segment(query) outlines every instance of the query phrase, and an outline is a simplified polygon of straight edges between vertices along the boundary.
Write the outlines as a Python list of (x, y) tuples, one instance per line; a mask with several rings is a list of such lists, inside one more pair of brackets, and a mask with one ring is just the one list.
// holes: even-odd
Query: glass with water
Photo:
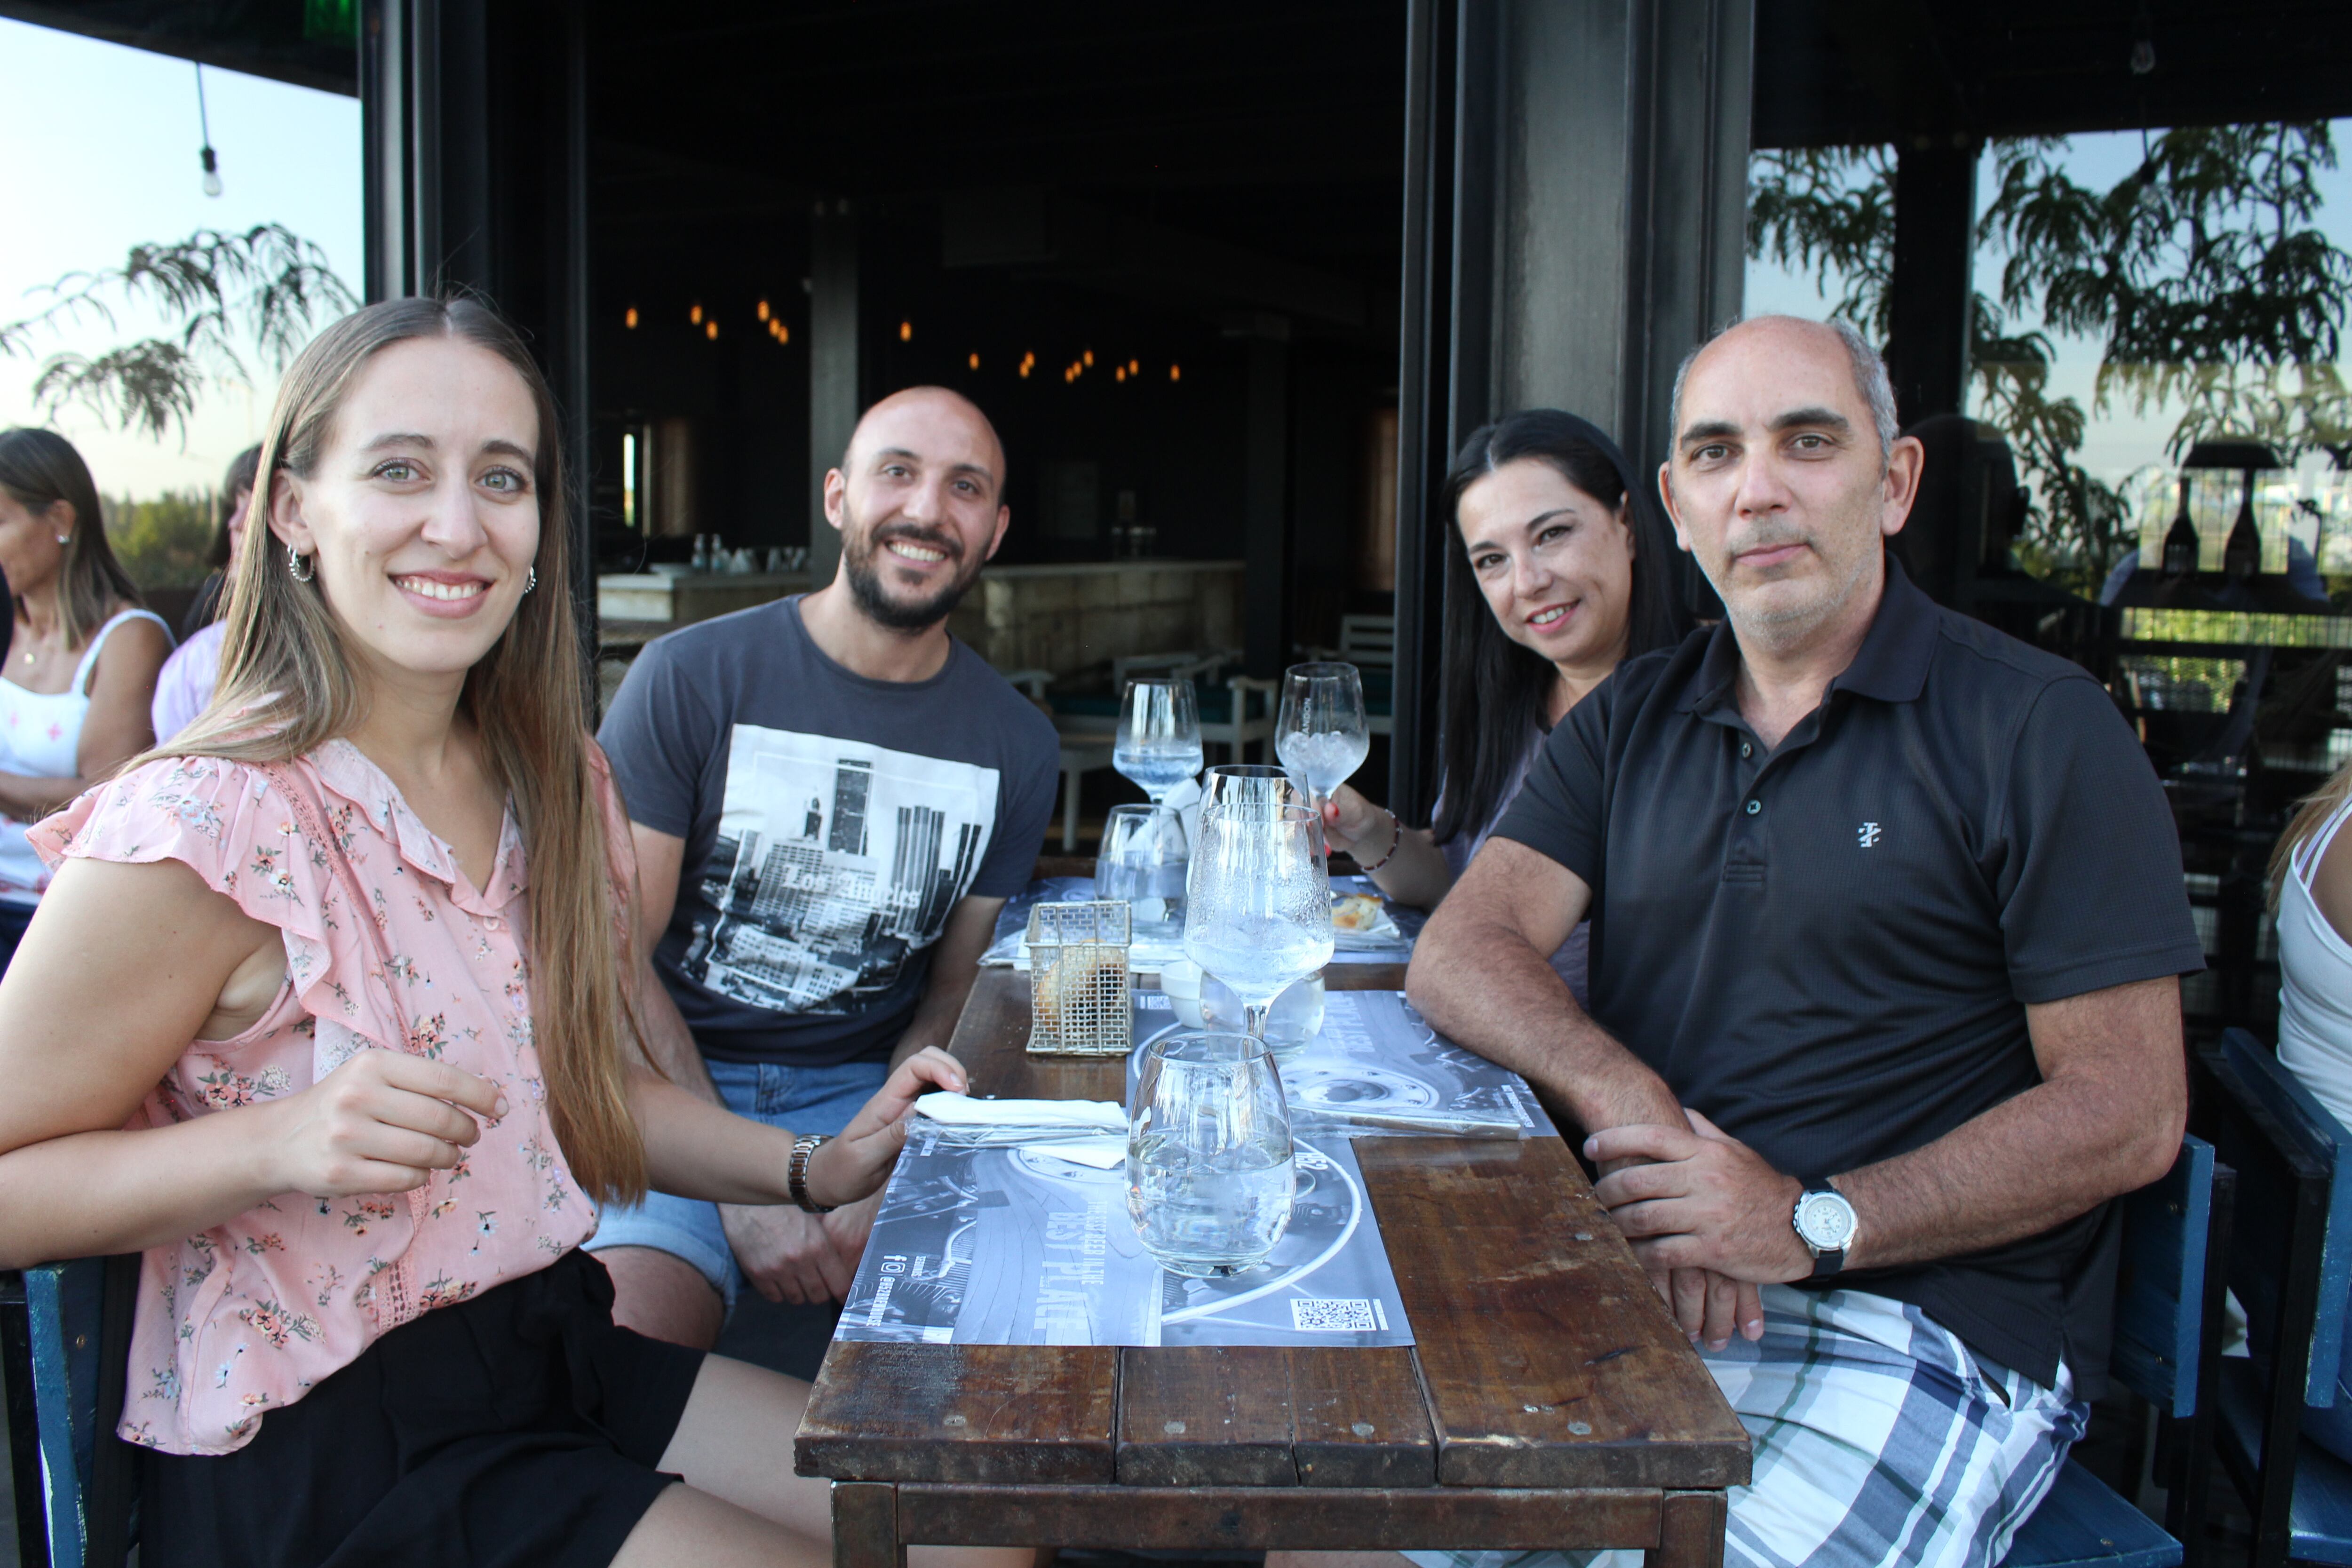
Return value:
[(1177, 785), (1201, 773), (1204, 756), (1194, 690), (1190, 677), (1133, 678), (1126, 683), (1114, 744), (1113, 767), (1142, 788), (1153, 804), (1162, 801)]
[(1245, 1007), (1249, 1033), (1263, 1039), (1267, 1014), (1276, 998), (1292, 984), (1319, 972), (1332, 958), (1334, 938), (1319, 819), (1304, 805), (1228, 803), (1203, 805), (1199, 837), (1189, 865), (1187, 913), (1183, 942), (1186, 957), (1232, 989)]
[(1145, 1054), (1130, 1110), (1127, 1167), (1129, 1212), (1146, 1252), (1171, 1272), (1198, 1278), (1227, 1277), (1261, 1264), (1283, 1236), (1292, 1216), (1295, 1176), (1289, 1120), (1276, 1062), (1264, 1042), (1245, 1035), (1184, 1030), (1155, 1039)]
[(1096, 866), (1096, 897), (1126, 901), (1131, 904), (1137, 942), (1181, 942), (1189, 847), (1181, 815), (1168, 807), (1135, 804), (1113, 805), (1107, 818)]

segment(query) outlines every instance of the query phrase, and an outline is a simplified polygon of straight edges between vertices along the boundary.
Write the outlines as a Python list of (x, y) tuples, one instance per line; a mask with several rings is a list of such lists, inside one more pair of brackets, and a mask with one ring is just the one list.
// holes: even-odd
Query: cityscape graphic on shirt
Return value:
[(681, 965), (687, 976), (709, 990), (752, 1005), (805, 1014), (855, 1014), (893, 989), (909, 956), (936, 941), (952, 907), (967, 891), (990, 843), (997, 803), (998, 773), (992, 769), (815, 735), (738, 724), (733, 730), (719, 833), (698, 886), (703, 904)]

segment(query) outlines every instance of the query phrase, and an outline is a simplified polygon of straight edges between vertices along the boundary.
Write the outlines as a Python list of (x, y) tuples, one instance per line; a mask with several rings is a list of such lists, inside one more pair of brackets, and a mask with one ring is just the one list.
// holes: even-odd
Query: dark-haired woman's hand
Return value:
[[(1350, 854), (1360, 860), (1379, 859), (1392, 847), (1396, 828), (1387, 809), (1371, 803), (1347, 784), (1341, 784), (1322, 804), (1325, 836), (1332, 849)], [(1358, 853), (1360, 846), (1366, 853)]]
[(898, 1064), (884, 1085), (852, 1119), (842, 1133), (826, 1143), (810, 1160), (805, 1180), (812, 1202), (831, 1207), (851, 1203), (877, 1190), (888, 1177), (907, 1136), (907, 1120), (918, 1097), (934, 1089), (963, 1091), (969, 1084), (963, 1068), (954, 1057), (936, 1047), (926, 1047)]

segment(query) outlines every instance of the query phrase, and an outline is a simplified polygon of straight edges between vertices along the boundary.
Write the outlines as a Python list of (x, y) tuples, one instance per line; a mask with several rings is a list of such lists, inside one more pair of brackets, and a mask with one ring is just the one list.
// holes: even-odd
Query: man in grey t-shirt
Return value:
[[(835, 1133), (882, 1083), (891, 1061), (948, 1040), (1003, 900), (1027, 883), (1054, 804), (1059, 746), (1051, 722), (945, 629), (948, 616), (1003, 537), (1003, 447), (982, 411), (952, 391), (917, 387), (869, 409), (825, 487), (826, 517), (844, 535), (837, 577), (819, 592), (688, 626), (648, 645), (625, 680), (599, 733), (631, 816), (656, 986), (645, 986), (647, 1041), (670, 1077), (742, 1114), (802, 1133)], [(824, 1301), (845, 1295), (877, 1198), (819, 1218), (790, 1208), (720, 1205), (656, 1194), (636, 1208), (608, 1210), (592, 1244), (614, 1278), (617, 1321), (655, 1336), (708, 1348), (744, 1279), (774, 1301)]]

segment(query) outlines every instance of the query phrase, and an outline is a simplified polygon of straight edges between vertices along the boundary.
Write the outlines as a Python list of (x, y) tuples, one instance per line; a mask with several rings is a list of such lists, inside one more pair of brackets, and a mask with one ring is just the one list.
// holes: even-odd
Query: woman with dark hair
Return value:
[(160, 744), (184, 729), (208, 704), (217, 680), (221, 647), (227, 628), (221, 616), (228, 601), (255, 489), (261, 447), (257, 444), (234, 458), (223, 479), (217, 529), (207, 558), (215, 569), (200, 589), (182, 629), (183, 643), (165, 664), (157, 683), (152, 711), (154, 736)]
[(51, 877), (26, 840), (27, 828), (150, 744), (150, 705), (159, 668), (173, 645), (163, 620), (141, 606), (140, 595), (107, 543), (96, 486), (79, 453), (62, 437), (42, 428), (0, 430), (0, 563), (13, 600), (13, 630), (0, 686), (0, 969), (5, 968)]
[[(1616, 445), (1590, 422), (1555, 409), (1517, 412), (1474, 432), (1446, 476), (1439, 505), (1450, 522), (1441, 679), (1444, 784), (1433, 828), (1408, 828), (1391, 813), (1343, 784), (1323, 808), (1331, 846), (1353, 854), (1384, 893), (1402, 903), (1429, 909), (1444, 897), (1517, 793), (1532, 755), (1554, 724), (1624, 659), (1677, 642), (1691, 626), (1667, 564), (1675, 548), (1654, 500)], [(1580, 925), (1553, 962), (1580, 1000), (1585, 995), (1587, 931)]]

